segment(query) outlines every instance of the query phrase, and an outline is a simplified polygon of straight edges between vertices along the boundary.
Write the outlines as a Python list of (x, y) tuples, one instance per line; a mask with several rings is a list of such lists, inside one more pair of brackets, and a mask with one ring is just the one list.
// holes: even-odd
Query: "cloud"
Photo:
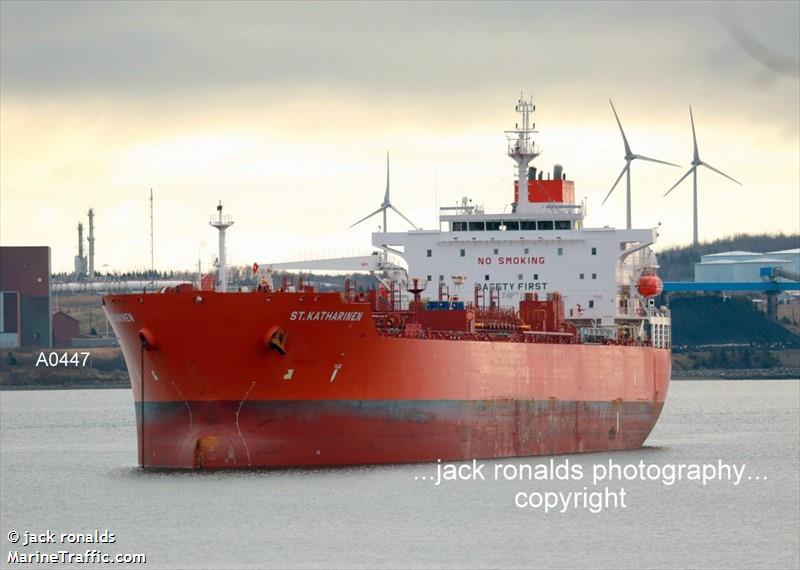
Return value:
[[(2, 78), (4, 90), (34, 92), (120, 92), (148, 97), (174, 90), (188, 96), (192, 91), (236, 87), (305, 86), (318, 89), (334, 86), (377, 92), (449, 93), (514, 82), (548, 86), (561, 82), (610, 80), (625, 83), (644, 77), (658, 85), (716, 72), (702, 63), (705, 56), (717, 43), (732, 43), (717, 20), (703, 4), (575, 3), (298, 3), (284, 4), (267, 2), (237, 3), (12, 3), (4, 2), (2, 24)], [(791, 45), (798, 30), (774, 23), (789, 21), (797, 6), (789, 3), (772, 7), (779, 16), (764, 23), (769, 28), (752, 30), (753, 37), (767, 36), (777, 54)], [(733, 50), (735, 61), (747, 59), (746, 55)]]
[[(392, 149), (392, 197), (399, 209), (428, 228), (435, 224), (434, 207), (468, 195), (489, 206), (506, 206), (513, 168), (505, 153), (502, 129), (513, 125), (512, 103), (521, 89), (534, 95), (545, 154), (536, 161), (542, 169), (562, 161), (591, 206), (589, 224), (624, 223), (623, 192), (598, 206), (622, 166), (621, 143), (606, 99), (613, 97), (634, 151), (674, 161), (690, 157), (689, 103), (693, 104), (703, 158), (746, 183), (738, 195), (718, 181), (704, 177), (701, 204), (705, 236), (759, 228), (784, 229), (796, 224), (799, 123), (798, 79), (772, 73), (738, 46), (707, 4), (566, 2), (370, 3), (7, 2), (0, 2), (0, 174), (3, 243), (43, 240), (53, 244), (58, 267), (70, 267), (75, 224), (94, 205), (103, 252), (122, 268), (150, 262), (142, 241), (147, 236), (146, 195), (151, 186), (156, 192), (157, 260), (191, 267), (201, 238), (214, 242), (204, 221), (220, 196), (238, 220), (230, 240), (239, 261), (292, 256), (289, 244), (367, 244), (370, 226), (342, 234), (349, 224), (378, 206), (383, 193), (383, 156)], [(635, 165), (635, 223), (664, 223), (664, 242), (679, 242), (689, 197), (684, 188), (664, 200), (659, 197), (681, 174), (666, 167)], [(798, 3), (738, 3), (725, 6), (769, 52), (790, 55), (798, 51)], [(752, 206), (709, 219), (721, 195), (753, 200)], [(34, 232), (28, 219), (47, 220), (47, 226)], [(752, 199), (767, 191), (771, 200)]]

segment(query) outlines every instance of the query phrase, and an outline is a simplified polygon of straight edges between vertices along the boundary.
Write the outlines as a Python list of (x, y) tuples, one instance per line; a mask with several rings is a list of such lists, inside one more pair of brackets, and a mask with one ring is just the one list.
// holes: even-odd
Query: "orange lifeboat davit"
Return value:
[(638, 283), (638, 293), (644, 297), (653, 297), (661, 294), (663, 290), (663, 282), (655, 273), (643, 273), (640, 277)]

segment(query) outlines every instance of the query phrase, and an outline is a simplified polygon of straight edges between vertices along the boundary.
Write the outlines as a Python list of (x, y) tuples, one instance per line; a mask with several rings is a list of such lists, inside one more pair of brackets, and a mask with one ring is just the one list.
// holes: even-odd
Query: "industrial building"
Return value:
[(50, 291), (51, 259), (50, 247), (43, 246), (0, 247), (0, 345), (4, 348), (43, 348), (52, 346), (52, 325)]
[(70, 315), (62, 311), (58, 311), (53, 314), (53, 345), (57, 348), (72, 347), (72, 343), (73, 339), (81, 337), (80, 330), (80, 325), (79, 321)]
[[(695, 264), (694, 274), (696, 282), (716, 282), (741, 283), (762, 282), (777, 269), (789, 274), (795, 275), (800, 274), (800, 248), (763, 253), (736, 251), (716, 253), (702, 256), (700, 262)], [(779, 271), (778, 279), (782, 278)]]

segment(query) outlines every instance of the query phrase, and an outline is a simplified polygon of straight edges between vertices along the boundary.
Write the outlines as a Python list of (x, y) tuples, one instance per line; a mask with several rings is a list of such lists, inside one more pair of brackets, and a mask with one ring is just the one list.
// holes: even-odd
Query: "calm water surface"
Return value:
[[(590, 475), (593, 464), (614, 460), (624, 464), (652, 463), (658, 465), (726, 462), (746, 465), (745, 480), (737, 487), (726, 481), (706, 485), (688, 480), (669, 486), (647, 480), (608, 484), (613, 489), (625, 487), (628, 507), (594, 514), (582, 508), (561, 514), (516, 508), (514, 498), (519, 491), (580, 491), (591, 482), (465, 481), (438, 485), (420, 479), (436, 474), (435, 464), (343, 469), (198, 473), (147, 473), (135, 468), (136, 446), (132, 398), (127, 390), (0, 392), (0, 565), (6, 566), (8, 551), (31, 552), (38, 547), (9, 544), (9, 531), (85, 532), (107, 528), (117, 536), (116, 543), (98, 547), (106, 553), (146, 553), (146, 568), (252, 568), (497, 567), (550, 568), (573, 567), (632, 568), (799, 568), (800, 556), (800, 381), (673, 382), (666, 408), (645, 449), (639, 451), (568, 456)], [(517, 465), (549, 463), (549, 458), (503, 460)], [(66, 547), (49, 545), (37, 549), (53, 552)], [(68, 549), (83, 553), (86, 544)], [(487, 462), (488, 474), (496, 462)]]

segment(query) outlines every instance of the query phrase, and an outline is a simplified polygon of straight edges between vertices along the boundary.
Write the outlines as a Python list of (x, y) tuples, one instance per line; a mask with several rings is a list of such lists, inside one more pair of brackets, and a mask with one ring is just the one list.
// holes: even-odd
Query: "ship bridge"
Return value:
[(555, 292), (561, 293), (568, 318), (594, 320), (599, 324), (610, 324), (621, 318), (635, 318), (642, 312), (635, 298), (636, 281), (645, 267), (656, 265), (655, 257), (648, 247), (657, 239), (656, 229), (584, 228), (586, 204), (575, 202), (575, 181), (568, 180), (563, 167), (557, 163), (548, 174), (528, 164), (542, 151), (533, 143), (534, 127), (530, 116), (536, 107), (521, 99), (516, 107), (523, 120), (507, 133), (509, 140), (508, 155), (518, 165), (510, 212), (492, 213), (464, 197), (458, 205), (440, 208), (439, 229), (372, 233), (372, 245), (402, 256), (408, 265), (408, 277), (424, 285), (423, 297), (449, 299), (460, 296), (477, 304), (513, 307), (530, 294), (543, 296)]
[(424, 286), (423, 298), (448, 298), (454, 294), (477, 303), (513, 307), (529, 293), (535, 293), (544, 298), (548, 293), (559, 292), (563, 297), (568, 318), (593, 318), (608, 324), (627, 313), (629, 304), (619, 306), (618, 295), (629, 295), (642, 267), (655, 262), (648, 248), (657, 238), (655, 229), (582, 228), (582, 219), (546, 219), (528, 214), (497, 216), (475, 214), (464, 216), (454, 216), (449, 229), (372, 233), (372, 245), (404, 257), (407, 264), (409, 279), (418, 278)]
[[(555, 164), (551, 172), (544, 172), (529, 164), (542, 150), (534, 143), (533, 104), (520, 99), (517, 109), (523, 120), (507, 133), (509, 140), (508, 155), (516, 164), (517, 177), (513, 189), (513, 199), (499, 212), (491, 212), (464, 197), (458, 205), (440, 208), (438, 229), (420, 230), (390, 203), (388, 154), (386, 188), (382, 205), (353, 226), (381, 213), (384, 219), (382, 230), (372, 234), (372, 245), (382, 251), (380, 255), (272, 265), (273, 268), (351, 270), (405, 274), (406, 284), (416, 281), (423, 300), (471, 300), (476, 306), (513, 308), (530, 296), (544, 297), (558, 291), (563, 301), (567, 319), (591, 321), (587, 326), (609, 326), (620, 320), (635, 320), (644, 317), (643, 298), (637, 294), (637, 284), (645, 269), (657, 265), (649, 246), (657, 239), (656, 229), (585, 228), (586, 204), (575, 202), (575, 182), (568, 179), (561, 164)], [(391, 208), (414, 228), (408, 231), (386, 231), (386, 214)], [(398, 256), (403, 260), (388, 264), (390, 253)]]

